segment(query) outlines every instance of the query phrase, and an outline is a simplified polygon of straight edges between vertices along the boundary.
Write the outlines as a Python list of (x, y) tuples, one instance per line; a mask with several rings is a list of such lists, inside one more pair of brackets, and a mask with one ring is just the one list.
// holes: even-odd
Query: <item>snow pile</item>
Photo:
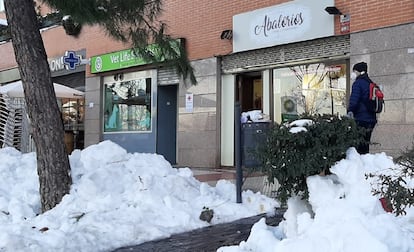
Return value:
[(266, 225), (263, 219), (254, 225), (250, 236), (246, 242), (242, 242), (239, 246), (223, 247), (217, 250), (223, 252), (235, 251), (286, 252), (298, 251), (317, 252), (392, 252), (396, 251), (403, 252), (414, 252), (414, 211), (410, 208), (407, 215), (398, 217), (390, 213), (386, 213), (383, 209), (378, 198), (372, 195), (372, 180), (366, 180), (365, 174), (382, 171), (386, 171), (390, 168), (398, 169), (390, 157), (387, 157), (384, 153), (378, 154), (359, 155), (353, 147), (347, 152), (347, 158), (339, 162), (331, 168), (332, 175), (326, 176), (313, 176), (308, 178), (307, 182), (309, 190), (309, 205), (298, 198), (291, 198), (288, 202), (288, 209), (284, 216), (286, 220), (280, 223), (279, 227), (271, 227)]
[(80, 151), (76, 149), (70, 157), (73, 182), (70, 193), (63, 198), (62, 202), (53, 209), (40, 215), (40, 197), (38, 191), (39, 186), (34, 153), (23, 154), (11, 148), (0, 149), (0, 182), (0, 251), (105, 251), (128, 245), (136, 244), (209, 225), (209, 223), (200, 220), (199, 216), (204, 207), (215, 210), (211, 224), (227, 222), (262, 213), (271, 213), (278, 206), (277, 202), (260, 194), (249, 191), (242, 192), (243, 204), (236, 204), (236, 187), (226, 180), (218, 181), (216, 188), (197, 181), (189, 168), (174, 169), (161, 155), (152, 154), (128, 153), (121, 147), (108, 140)]

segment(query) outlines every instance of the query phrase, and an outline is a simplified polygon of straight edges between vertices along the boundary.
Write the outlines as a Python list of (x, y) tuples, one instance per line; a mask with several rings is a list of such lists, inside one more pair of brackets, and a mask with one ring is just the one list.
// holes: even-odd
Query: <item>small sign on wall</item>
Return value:
[(341, 15), (340, 18), (340, 30), (341, 34), (345, 34), (350, 33), (350, 15), (348, 14), (346, 15)]
[(187, 93), (185, 97), (186, 101), (185, 100), (186, 108), (186, 112), (193, 112), (193, 94), (191, 93)]

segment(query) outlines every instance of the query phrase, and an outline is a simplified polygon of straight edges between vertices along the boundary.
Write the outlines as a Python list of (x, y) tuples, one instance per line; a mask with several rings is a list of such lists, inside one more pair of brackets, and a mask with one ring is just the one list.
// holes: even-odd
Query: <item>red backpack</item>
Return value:
[(380, 88), (376, 83), (372, 82), (368, 85), (370, 85), (370, 91), (368, 105), (368, 109), (372, 112), (378, 113), (382, 112), (384, 105), (384, 95)]

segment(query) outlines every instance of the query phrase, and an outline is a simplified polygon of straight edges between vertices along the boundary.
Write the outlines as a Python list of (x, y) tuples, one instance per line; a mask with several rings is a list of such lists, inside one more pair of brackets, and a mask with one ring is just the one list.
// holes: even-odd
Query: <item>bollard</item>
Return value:
[(235, 141), (234, 147), (235, 149), (235, 156), (236, 176), (236, 203), (242, 203), (242, 183), (243, 177), (242, 170), (241, 143), (241, 107), (239, 102), (235, 103), (234, 117), (235, 125), (234, 123)]

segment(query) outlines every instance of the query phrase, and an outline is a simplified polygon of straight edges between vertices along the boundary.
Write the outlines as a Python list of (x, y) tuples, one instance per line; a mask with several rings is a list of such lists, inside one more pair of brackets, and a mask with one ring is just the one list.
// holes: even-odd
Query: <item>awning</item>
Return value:
[[(55, 92), (57, 98), (81, 98), (84, 96), (84, 92), (56, 83), (53, 83)], [(0, 87), (0, 94), (6, 95), (10, 97), (24, 97), (24, 93), (23, 86), (21, 81), (17, 81), (1, 86)]]

